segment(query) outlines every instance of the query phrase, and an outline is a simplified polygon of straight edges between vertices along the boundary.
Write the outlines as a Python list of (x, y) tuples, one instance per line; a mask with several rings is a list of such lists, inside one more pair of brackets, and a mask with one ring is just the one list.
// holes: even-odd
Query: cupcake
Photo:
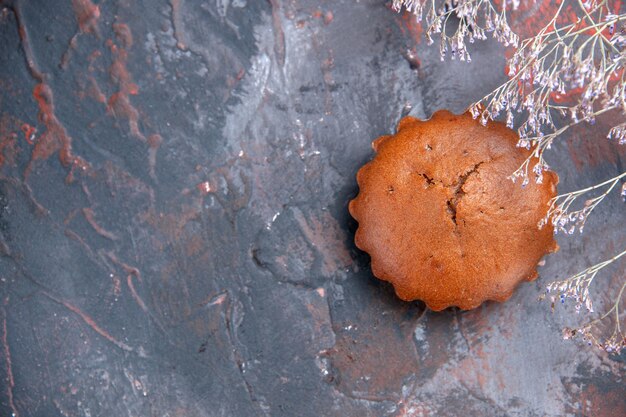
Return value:
[(503, 124), (495, 122), (483, 126), (468, 114), (455, 115), (447, 111), (437, 111), (428, 122), (407, 116), (401, 120), (396, 135), (382, 136), (372, 143), (376, 156), (357, 172), (359, 195), (349, 203), (350, 214), (360, 223), (355, 236), (356, 245), (371, 256), (371, 267), (375, 276), (392, 284), (398, 297), (406, 301), (421, 300), (431, 309), (437, 311), (452, 306), (471, 310), (487, 300), (506, 301), (521, 281), (531, 281), (537, 278), (536, 266), (543, 256), (558, 249), (551, 225), (538, 229), (538, 222), (546, 215), (550, 199), (556, 195), (558, 176), (552, 172), (544, 172), (542, 183), (531, 181), (524, 187), (507, 179), (530, 155), (530, 151), (517, 147), (518, 135)]

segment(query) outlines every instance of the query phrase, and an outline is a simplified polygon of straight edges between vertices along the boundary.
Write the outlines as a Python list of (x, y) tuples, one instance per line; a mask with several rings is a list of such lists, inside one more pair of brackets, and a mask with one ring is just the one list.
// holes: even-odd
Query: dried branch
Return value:
[[(452, 59), (470, 62), (471, 58), (467, 50), (466, 42), (473, 43), (476, 39), (483, 40), (487, 39), (487, 33), (492, 33), (493, 38), (506, 46), (517, 47), (519, 38), (511, 29), (507, 21), (505, 7), (499, 13), (490, 0), (393, 0), (392, 6), (394, 10), (400, 11), (403, 6), (417, 17), (418, 22), (422, 22), (425, 13), (426, 38), (429, 45), (434, 43), (433, 36), (439, 35), (439, 44), (441, 59), (443, 61), (449, 50)], [(452, 35), (447, 35), (451, 16), (457, 19), (458, 25)], [(514, 9), (519, 4), (519, 0), (515, 0), (513, 4)]]
[[(620, 322), (621, 318), (620, 304), (626, 287), (626, 281), (624, 281), (611, 308), (598, 318), (578, 328), (565, 328), (563, 332), (563, 338), (568, 339), (579, 336), (590, 345), (594, 345), (610, 353), (619, 354), (626, 346), (626, 337), (621, 328)], [(550, 299), (554, 308), (557, 297), (563, 305), (568, 297), (576, 301), (575, 309), (578, 314), (584, 305), (588, 312), (593, 313), (593, 305), (589, 293), (589, 288), (598, 272), (619, 259), (626, 254), (625, 250), (611, 258), (586, 269), (564, 280), (554, 282), (548, 285), (546, 293), (551, 294)], [(603, 321), (612, 317), (615, 324), (611, 335), (602, 340), (597, 336), (595, 331)]]
[[(622, 117), (609, 131), (607, 137), (619, 144), (626, 144), (626, 124), (623, 117), (626, 113), (626, 14), (612, 14), (607, 0), (595, 2), (577, 0), (576, 4), (580, 11), (579, 20), (557, 27), (558, 17), (567, 1), (562, 1), (555, 16), (537, 35), (523, 41), (508, 62), (509, 80), (469, 108), (473, 115), (484, 124), (505, 112), (507, 127), (515, 127), (515, 114), (523, 113), (523, 120), (518, 128), (519, 140), (517, 146), (532, 150), (531, 154), (510, 177), (514, 181), (521, 178), (523, 186), (528, 184), (532, 176), (537, 183), (543, 182), (543, 172), (550, 169), (544, 158), (545, 151), (570, 128), (583, 122), (594, 124), (597, 117), (608, 112), (619, 111)], [(539, 228), (552, 223), (555, 233), (562, 232), (571, 235), (577, 228), (582, 233), (588, 217), (601, 202), (622, 182), (621, 195), (626, 198), (625, 172), (596, 185), (558, 196), (551, 200), (546, 217), (539, 222)], [(620, 305), (626, 282), (626, 277), (612, 307), (604, 315), (575, 329), (566, 328), (563, 334), (567, 339), (577, 335), (608, 352), (620, 352), (626, 342), (620, 326)], [(577, 313), (583, 304), (589, 313), (594, 312), (589, 288), (597, 273), (624, 255), (625, 251), (608, 260), (592, 266), (569, 278), (547, 285), (548, 292), (556, 292), (562, 303), (569, 297), (575, 299)], [(614, 328), (610, 336), (601, 342), (599, 335), (600, 323), (613, 316)], [(584, 195), (584, 207), (576, 209), (575, 202)], [(570, 121), (558, 127), (554, 120), (559, 117)], [(598, 192), (597, 196), (585, 197)]]
[[(624, 68), (626, 64), (626, 14), (612, 15), (605, 0), (588, 11), (580, 4), (585, 16), (576, 22), (557, 27), (556, 22), (565, 2), (561, 3), (556, 15), (537, 35), (523, 41), (508, 63), (510, 79), (469, 108), (472, 114), (484, 124), (498, 117), (502, 112), (506, 113), (507, 126), (514, 128), (514, 114), (523, 112), (525, 117), (518, 129), (519, 138), (518, 146), (534, 151), (511, 177), (514, 180), (521, 177), (523, 185), (528, 183), (531, 172), (535, 174), (535, 180), (542, 182), (542, 172), (550, 168), (544, 159), (544, 152), (551, 148), (552, 142), (570, 128), (584, 121), (594, 125), (597, 116), (619, 108), (626, 115), (626, 81)], [(607, 137), (621, 143), (626, 142), (626, 130), (623, 121), (611, 129)], [(571, 121), (558, 129), (553, 121), (555, 116), (570, 117)], [(563, 97), (577, 100), (568, 105), (562, 104)], [(530, 163), (535, 157), (537, 162), (531, 168)]]
[[(607, 138), (621, 145), (626, 143), (626, 13), (614, 14), (608, 0), (561, 0), (554, 16), (538, 33), (520, 43), (507, 22), (506, 6), (499, 13), (490, 0), (393, 0), (393, 8), (398, 11), (403, 7), (416, 15), (419, 22), (425, 13), (426, 37), (430, 45), (433, 35), (440, 36), (440, 53), (442, 61), (450, 49), (452, 59), (471, 61), (466, 46), (466, 40), (471, 43), (476, 39), (485, 39), (490, 31), (499, 42), (514, 49), (514, 53), (507, 63), (509, 80), (469, 107), (469, 111), (484, 124), (501, 116), (505, 117), (507, 126), (512, 129), (516, 127), (519, 135), (518, 146), (532, 151), (530, 155), (509, 178), (514, 181), (520, 179), (523, 187), (533, 178), (538, 184), (543, 181), (543, 172), (550, 169), (543, 155), (569, 129), (583, 122), (595, 125), (596, 117), (609, 112), (618, 112), (620, 116), (608, 133)], [(626, 199), (626, 171), (599, 184), (555, 197), (551, 200), (546, 217), (539, 222), (539, 228), (551, 223), (556, 233), (572, 234), (577, 228), (582, 233), (587, 219), (597, 206), (621, 183), (621, 195)], [(609, 352), (619, 352), (624, 346), (624, 336), (620, 327), (620, 303), (626, 284), (626, 277), (612, 308), (599, 318), (576, 329), (566, 329), (563, 335), (567, 338), (578, 335)], [(600, 263), (564, 280), (553, 282), (547, 287), (549, 292), (556, 292), (563, 302), (568, 298), (576, 299), (576, 312), (584, 305), (589, 312), (594, 312), (589, 293), (589, 286), (599, 271), (623, 256), (625, 251), (608, 260)], [(611, 336), (601, 343), (593, 332), (601, 321), (614, 316), (615, 327)], [(578, 19), (562, 25), (560, 17), (567, 5), (577, 10)], [(576, 203), (582, 196), (599, 192), (595, 197), (586, 198), (583, 207), (575, 209)], [(455, 31), (447, 26), (451, 17), (459, 22)], [(519, 0), (503, 2), (515, 10), (519, 5)]]
[[(595, 208), (620, 182), (622, 178), (626, 177), (626, 172), (608, 180), (590, 187), (557, 196), (551, 199), (548, 211), (545, 217), (540, 221), (538, 225), (540, 229), (550, 222), (554, 227), (555, 233), (561, 231), (567, 234), (573, 234), (577, 227), (582, 234), (585, 223), (588, 217)], [(602, 193), (595, 197), (585, 200), (583, 208), (578, 210), (570, 211), (571, 205), (581, 196), (599, 189), (605, 189)], [(626, 182), (624, 182), (621, 188), (621, 195), (626, 198)]]

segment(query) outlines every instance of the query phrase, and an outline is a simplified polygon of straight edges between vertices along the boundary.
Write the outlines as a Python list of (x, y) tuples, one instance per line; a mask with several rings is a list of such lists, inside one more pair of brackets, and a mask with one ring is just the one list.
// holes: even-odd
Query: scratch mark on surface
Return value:
[(174, 37), (177, 41), (176, 45), (178, 49), (185, 51), (188, 49), (187, 45), (186, 36), (184, 31), (183, 22), (181, 14), (182, 0), (170, 0), (170, 5), (172, 9), (172, 24), (174, 32)]
[(245, 361), (238, 348), (237, 347), (236, 329), (242, 321), (242, 317), (239, 317), (236, 305), (233, 301), (228, 291), (224, 295), (224, 300), (228, 302), (224, 312), (224, 320), (230, 345), (232, 346), (232, 354), (240, 374), (246, 390), (252, 403), (258, 406), (263, 415), (267, 416), (266, 407), (262, 407), (263, 399), (254, 394), (253, 388), (251, 384), (245, 376)]
[(276, 56), (277, 61), (280, 67), (283, 68), (285, 64), (285, 37), (282, 25), (280, 13), (280, 6), (277, 0), (269, 0), (271, 5), (272, 13), (272, 19), (274, 38), (274, 52)]
[(97, 333), (117, 347), (124, 351), (131, 352), (135, 350), (132, 347), (118, 340), (105, 330), (98, 325), (92, 318), (77, 307), (65, 300), (59, 298), (46, 291), (41, 291), (44, 295), (53, 301), (65, 307), (74, 313), (79, 317), (91, 328)]
[(7, 392), (9, 407), (11, 408), (13, 417), (19, 417), (19, 413), (16, 407), (14, 402), (13, 389), (15, 385), (13, 373), (12, 368), (12, 364), (11, 355), (8, 343), (7, 318), (6, 308), (5, 307), (8, 303), (8, 298), (5, 298), (4, 302), (4, 306), (2, 308), (2, 342), (6, 365), (7, 375)]
[(84, 248), (86, 252), (88, 257), (95, 263), (101, 266), (105, 266), (93, 250), (82, 237), (68, 227), (64, 231), (65, 236), (77, 242)]
[(148, 309), (144, 301), (139, 295), (136, 290), (134, 285), (133, 278), (134, 276), (141, 284), (142, 280), (141, 274), (138, 268), (129, 265), (118, 259), (116, 255), (112, 252), (107, 252), (108, 258), (115, 264), (119, 266), (126, 272), (127, 276), (127, 285), (131, 293), (131, 295), (135, 301), (143, 311), (147, 313)]
[(162, 137), (158, 134), (154, 134), (148, 137), (148, 143), (149, 147), (148, 152), (149, 174), (154, 181), (157, 181), (156, 171), (157, 153), (163, 141)]
[(16, 182), (23, 191), (28, 198), (29, 202), (33, 205), (37, 214), (41, 215), (45, 215), (49, 214), (49, 210), (47, 209), (35, 198), (34, 193), (30, 185), (24, 182), (18, 182), (16, 179)]
[(227, 294), (228, 293), (225, 292), (221, 293), (211, 297), (208, 301), (204, 302), (203, 304), (205, 308), (208, 307), (216, 305), (220, 305), (225, 301), (227, 300)]
[(20, 9), (13, 4), (9, 4), (9, 9), (13, 12), (17, 22), (18, 28), (18, 32), (28, 71), (34, 79), (40, 83), (44, 81), (44, 76), (42, 72), (40, 72), (35, 62), (31, 47), (30, 46), (30, 39), (28, 36), (26, 29), (21, 13)]
[(126, 278), (126, 282), (133, 299), (141, 309), (154, 323), (163, 334), (169, 334), (159, 319), (150, 311), (135, 287), (133, 277), (141, 284), (143, 281), (141, 273), (139, 269), (120, 260), (113, 252), (109, 251), (104, 255), (114, 264), (122, 268), (127, 275)]
[(32, 206), (36, 214), (44, 216), (50, 213), (46, 208), (42, 204), (38, 202), (34, 195), (31, 187), (25, 182), (13, 177), (2, 177), (0, 180), (5, 181), (13, 186), (24, 195)]
[(46, 128), (45, 132), (38, 138), (33, 148), (31, 159), (26, 168), (24, 175), (26, 180), (33, 169), (33, 164), (38, 160), (45, 160), (57, 152), (62, 165), (70, 168), (66, 181), (69, 183), (73, 181), (74, 176), (73, 173), (76, 168), (85, 171), (91, 166), (83, 159), (73, 154), (72, 145), (72, 139), (68, 134), (65, 128), (56, 116), (52, 90), (46, 82), (42, 82), (35, 86), (33, 91), (33, 95), (39, 106), (39, 120)]
[(95, 219), (95, 211), (91, 208), (83, 208), (82, 212), (84, 216), (87, 221), (97, 233), (101, 236), (111, 240), (118, 240), (118, 237), (113, 233), (108, 231), (98, 224)]
[(137, 303), (144, 312), (147, 312), (147, 308), (141, 297), (138, 294), (134, 286), (132, 279), (133, 274), (128, 274), (127, 277), (127, 285), (129, 288), (131, 292), (131, 294)]
[(12, 252), (9, 247), (4, 236), (3, 232), (0, 229), (0, 255), (9, 256), (7, 257), (12, 257)]
[(107, 255), (112, 262), (121, 267), (122, 267), (127, 274), (136, 276), (138, 278), (139, 282), (142, 282), (141, 274), (138, 268), (129, 265), (119, 260), (116, 255), (112, 252), (107, 252)]
[(45, 75), (37, 66), (30, 44), (29, 36), (19, 8), (12, 5), (13, 12), (16, 18), (21, 45), (27, 64), (28, 69), (31, 75), (38, 83), (33, 90), (33, 95), (39, 107), (38, 119), (47, 129), (37, 138), (31, 154), (31, 158), (26, 167), (24, 175), (25, 182), (33, 168), (33, 164), (38, 160), (45, 160), (57, 152), (59, 159), (63, 167), (70, 167), (66, 182), (73, 182), (73, 173), (75, 168), (85, 171), (91, 166), (81, 157), (73, 155), (72, 146), (72, 139), (61, 122), (56, 118), (52, 88), (47, 84)]
[(72, 0), (72, 6), (76, 15), (79, 27), (79, 31), (82, 33), (92, 33), (99, 36), (97, 24), (100, 17), (100, 10), (99, 5), (95, 5), (91, 0)]
[(72, 52), (75, 48), (76, 49), (78, 37), (78, 33), (77, 33), (72, 36), (72, 37), (69, 42), (67, 47), (61, 58), (59, 65), (60, 68), (65, 70), (68, 67), (71, 55), (71, 50)]
[(128, 70), (127, 65), (129, 50), (132, 46), (133, 40), (132, 34), (128, 25), (121, 23), (114, 23), (113, 27), (116, 37), (120, 44), (119, 46), (111, 40), (107, 41), (109, 47), (113, 58), (109, 71), (111, 80), (117, 85), (118, 91), (111, 95), (107, 103), (107, 109), (110, 114), (118, 118), (127, 120), (130, 132), (134, 136), (143, 142), (146, 142), (146, 138), (139, 128), (139, 112), (133, 105), (130, 100), (130, 96), (138, 94), (138, 86), (134, 83)]

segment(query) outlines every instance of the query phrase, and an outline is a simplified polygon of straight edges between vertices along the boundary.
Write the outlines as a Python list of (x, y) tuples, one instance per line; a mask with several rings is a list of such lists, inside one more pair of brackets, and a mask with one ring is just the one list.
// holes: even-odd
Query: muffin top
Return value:
[(392, 284), (399, 298), (406, 300), (422, 300), (434, 311), (453, 306), (471, 310), (487, 300), (505, 301), (521, 280), (532, 281), (537, 277), (536, 266), (544, 254), (558, 250), (551, 224), (538, 229), (538, 222), (546, 215), (549, 200), (556, 195), (557, 174), (544, 171), (542, 184), (531, 181), (524, 187), (507, 179), (530, 155), (530, 151), (516, 147), (518, 135), (501, 123), (493, 122), (484, 127), (468, 114), (456, 115), (444, 110), (436, 112), (428, 122), (406, 117), (400, 120), (397, 134), (378, 138), (372, 144), (376, 157), (357, 172), (359, 195), (349, 203), (350, 214), (360, 223), (355, 238), (356, 245), (371, 256), (371, 267), (375, 276)]

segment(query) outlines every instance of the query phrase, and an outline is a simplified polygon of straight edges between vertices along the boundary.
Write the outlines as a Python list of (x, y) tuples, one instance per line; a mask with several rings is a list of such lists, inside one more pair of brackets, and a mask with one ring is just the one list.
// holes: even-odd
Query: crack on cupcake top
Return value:
[[(420, 173), (419, 175), (423, 177), (425, 179), (428, 186), (435, 185), (435, 180), (431, 177), (424, 173)], [(440, 180), (439, 182), (441, 182)]]
[[(469, 170), (459, 174), (457, 180), (453, 183), (448, 185), (442, 180), (434, 178), (423, 172), (417, 174), (420, 176), (426, 181), (427, 188), (438, 184), (450, 192), (451, 196), (446, 200), (447, 211), (451, 219), (455, 226), (458, 226), (457, 219), (457, 208), (460, 201), (466, 193), (463, 189), (463, 187), (470, 176), (478, 173), (478, 170), (481, 165), (491, 162), (492, 158), (473, 164)], [(393, 191), (393, 187), (389, 186), (391, 192)], [(457, 229), (454, 233), (458, 233)]]
[(458, 232), (457, 213), (457, 207), (462, 197), (466, 194), (462, 187), (470, 176), (473, 174), (478, 173), (478, 169), (481, 165), (485, 163), (490, 162), (490, 160), (482, 161), (473, 165), (473, 167), (468, 171), (460, 175), (456, 184), (448, 188), (453, 188), (453, 197), (447, 200), (447, 209), (455, 226), (455, 232)]

